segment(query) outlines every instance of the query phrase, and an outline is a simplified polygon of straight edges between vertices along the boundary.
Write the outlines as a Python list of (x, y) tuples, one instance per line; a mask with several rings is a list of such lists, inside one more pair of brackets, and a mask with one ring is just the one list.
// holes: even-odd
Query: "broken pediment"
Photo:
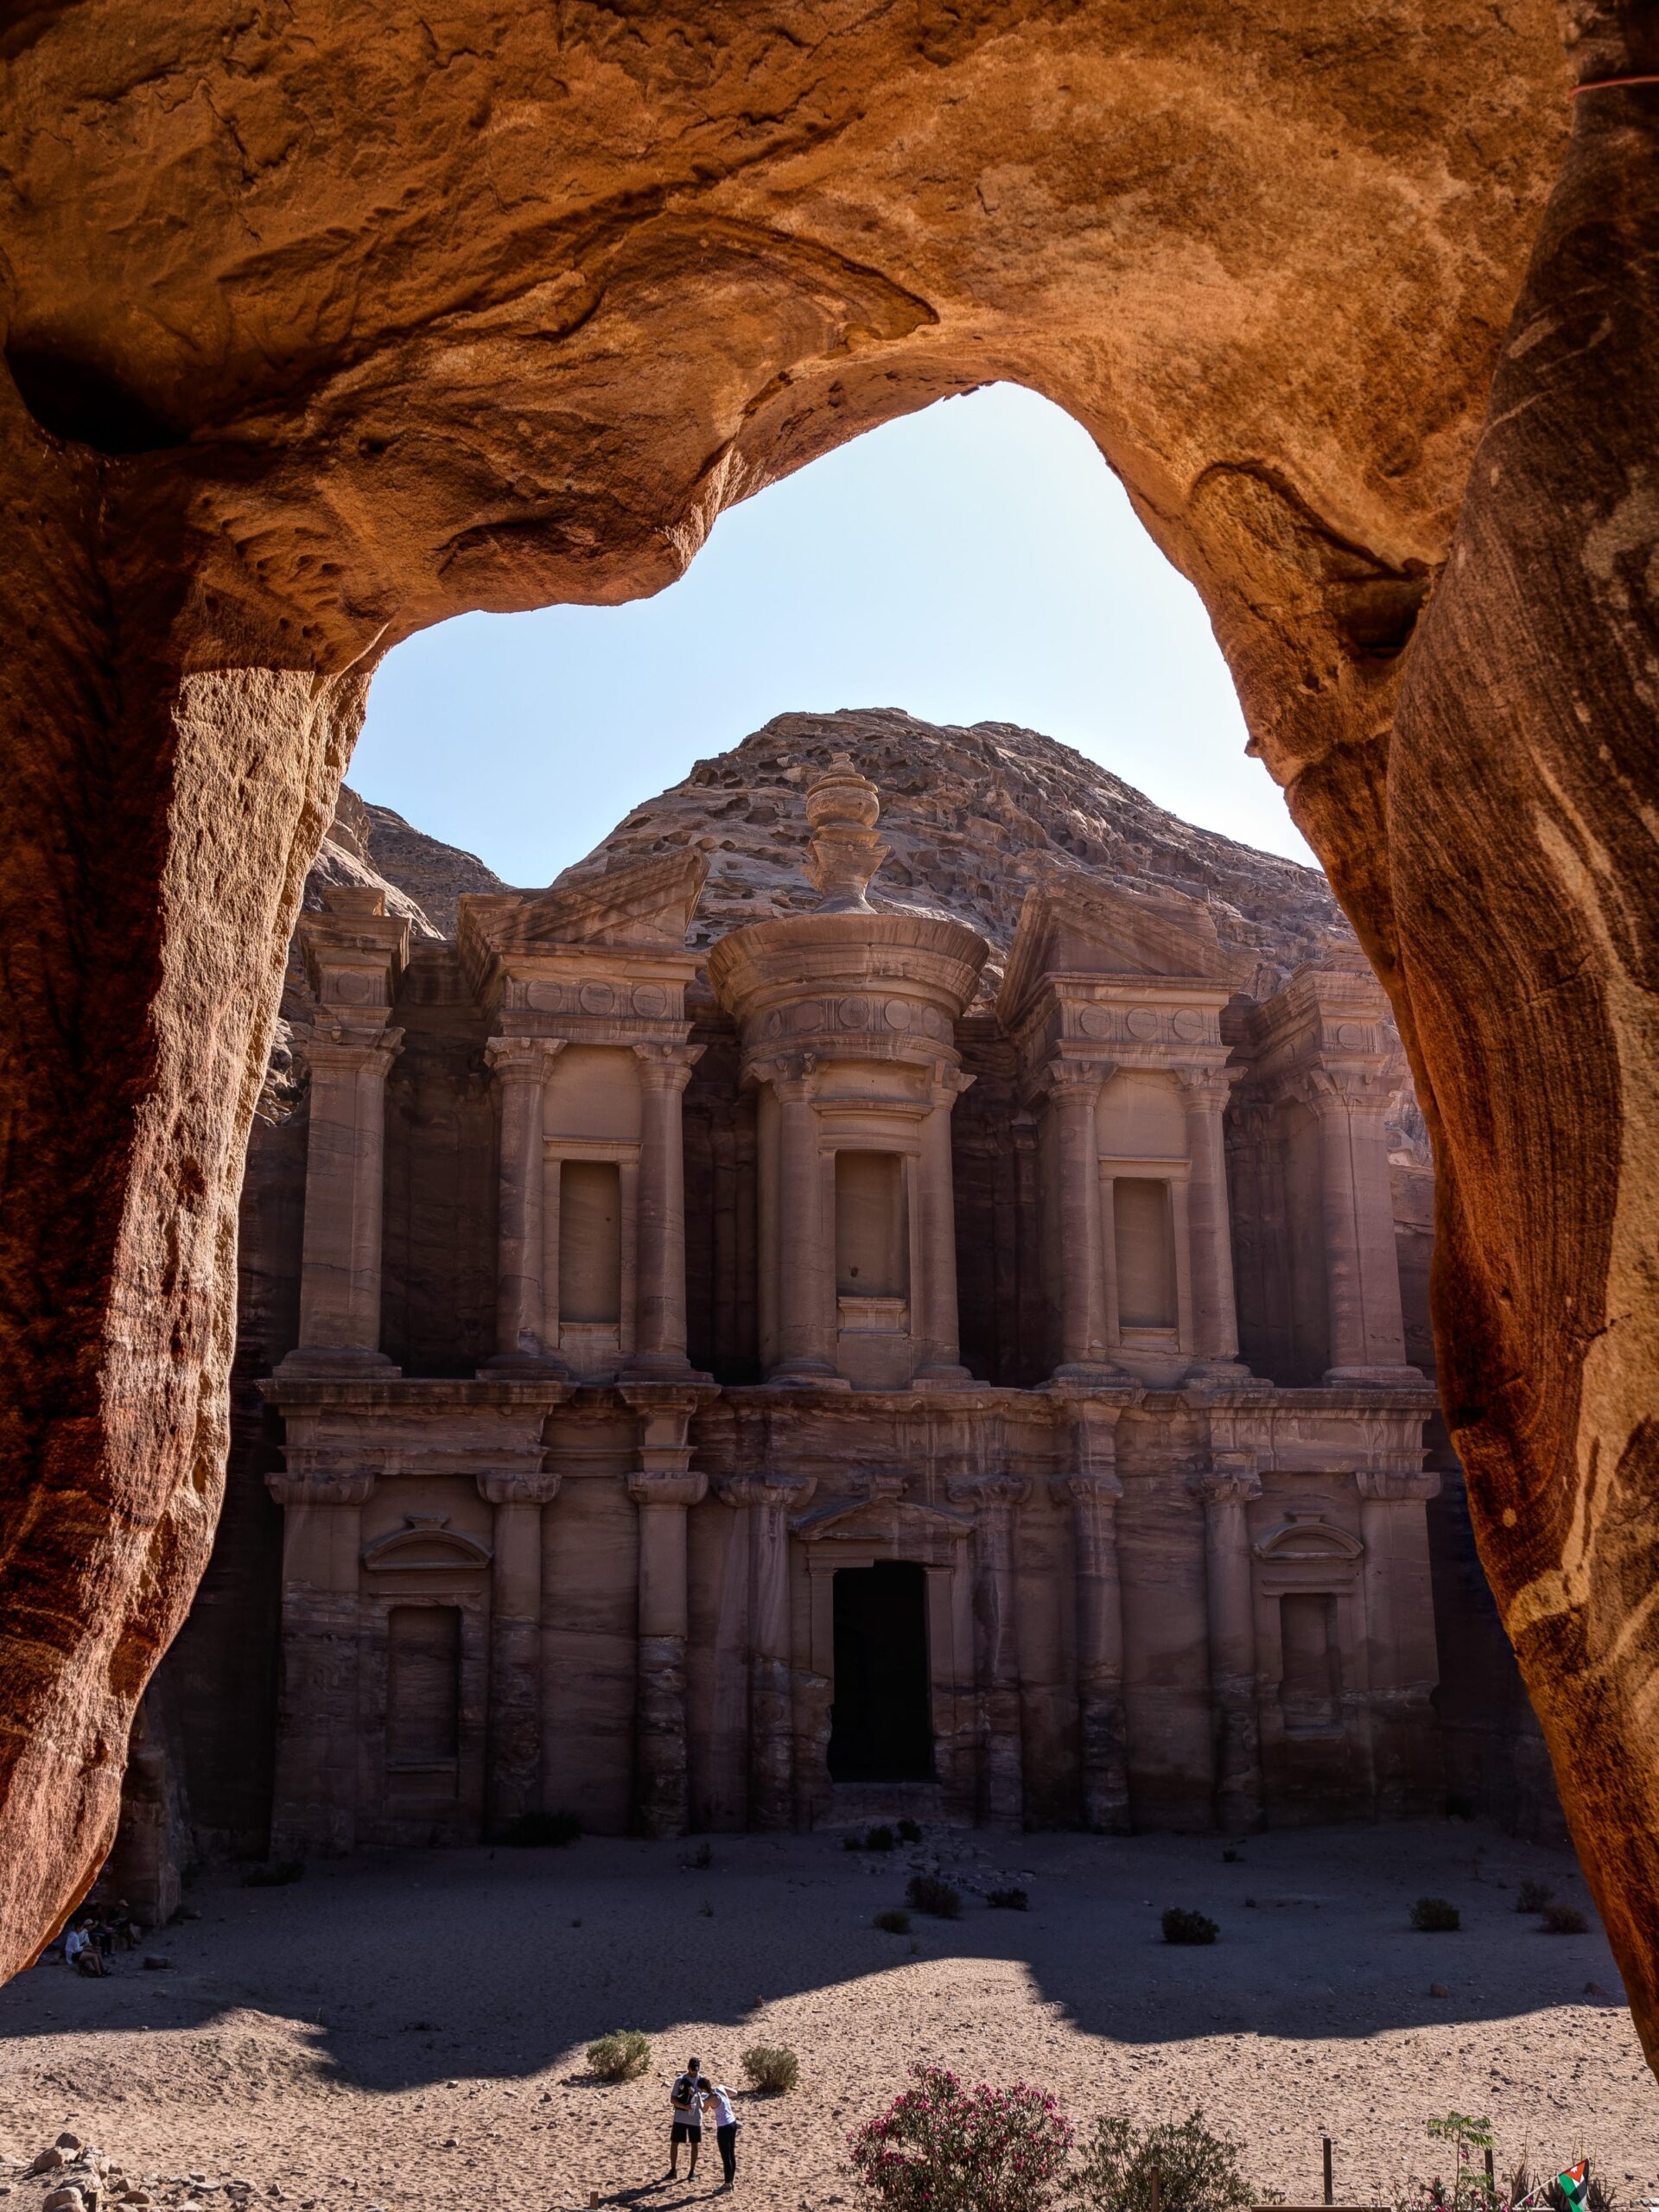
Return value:
[(432, 1572), (479, 1569), (491, 1564), (492, 1550), (476, 1540), (449, 1527), (447, 1515), (415, 1513), (406, 1516), (404, 1527), (378, 1538), (365, 1547), (360, 1555), (364, 1567), (372, 1572)]
[(708, 861), (699, 850), (682, 849), (599, 873), (565, 876), (542, 893), (464, 895), (459, 903), (459, 938), (462, 958), (474, 987), (481, 991), (502, 970), (550, 954), (572, 950), (680, 954), (708, 873)]
[(1223, 950), (1209, 902), (1160, 887), (1155, 891), (1135, 890), (1076, 871), (1053, 872), (1033, 887), (1025, 898), (997, 1004), (1004, 1027), (1014, 1027), (1046, 978), (1060, 976), (1128, 981), (1149, 979), (1209, 982), (1230, 990), (1245, 987), (1255, 968), (1250, 957)]

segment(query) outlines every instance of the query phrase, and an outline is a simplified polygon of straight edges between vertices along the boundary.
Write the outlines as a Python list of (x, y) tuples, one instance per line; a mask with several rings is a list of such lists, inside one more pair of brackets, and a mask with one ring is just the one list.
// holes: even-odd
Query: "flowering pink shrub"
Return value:
[(857, 2128), (850, 2137), (851, 2162), (857, 2177), (887, 2212), (1036, 2212), (1047, 2202), (1072, 2144), (1072, 2127), (1051, 2095), (1021, 2083), (1001, 2090), (982, 2084), (966, 2089), (955, 2074), (919, 2064), (911, 2069), (917, 2086), (899, 2096), (885, 2113)]

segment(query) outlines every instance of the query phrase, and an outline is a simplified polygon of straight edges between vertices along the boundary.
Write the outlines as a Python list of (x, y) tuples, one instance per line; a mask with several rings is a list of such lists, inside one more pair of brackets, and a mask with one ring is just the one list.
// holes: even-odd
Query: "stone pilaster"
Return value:
[(378, 1013), (360, 1018), (321, 1014), (303, 1054), (311, 1078), (301, 1284), (299, 1344), (282, 1363), (285, 1373), (325, 1374), (390, 1367), (379, 1348), (381, 1292), (385, 1081), (404, 1036)]
[(1121, 1379), (1108, 1351), (1104, 1264), (1096, 1113), (1101, 1088), (1110, 1069), (1103, 1063), (1060, 1058), (1050, 1063), (1045, 1076), (1048, 1113), (1054, 1117), (1053, 1157), (1058, 1163), (1058, 1188), (1045, 1192), (1045, 1201), (1057, 1208), (1057, 1234), (1050, 1243), (1060, 1272), (1054, 1299), (1060, 1316), (1060, 1359), (1055, 1375), (1067, 1380)]
[(723, 1478), (717, 1486), (721, 1498), (745, 1514), (747, 1560), (748, 1826), (759, 1832), (783, 1832), (793, 1826), (793, 1745), (787, 1515), (809, 1502), (817, 1483), (812, 1476), (766, 1474)]
[(626, 1372), (642, 1378), (672, 1380), (692, 1375), (687, 1354), (683, 1095), (704, 1047), (648, 1042), (632, 1047), (639, 1069), (642, 1116), (638, 1204), (638, 1284), (634, 1350)]
[(479, 1492), (493, 1509), (489, 1697), (486, 1760), (487, 1833), (498, 1835), (518, 1816), (540, 1809), (542, 1799), (542, 1515), (558, 1491), (559, 1472), (509, 1468), (478, 1475)]
[(915, 1327), (923, 1357), (916, 1376), (917, 1382), (950, 1385), (971, 1380), (960, 1357), (951, 1115), (957, 1100), (976, 1080), (956, 1066), (937, 1064), (930, 1087), (931, 1111), (923, 1125), (920, 1180), (923, 1311)]
[(1224, 1834), (1249, 1834), (1263, 1825), (1252, 1557), (1246, 1507), (1262, 1495), (1251, 1452), (1216, 1452), (1211, 1468), (1196, 1477), (1193, 1487), (1204, 1503), (1207, 1618), (1215, 1745), (1215, 1796), (1217, 1824)]
[(1421, 1383), (1421, 1372), (1405, 1363), (1404, 1334), (1384, 1121), (1389, 1096), (1385, 1080), (1376, 1071), (1325, 1065), (1306, 1071), (1300, 1092), (1318, 1120), (1322, 1215), (1326, 1268), (1329, 1370), (1325, 1380), (1333, 1385), (1401, 1381)]
[(1372, 1768), (1376, 1818), (1399, 1818), (1422, 1810), (1440, 1779), (1431, 1698), (1438, 1675), (1426, 1505), (1440, 1490), (1440, 1476), (1432, 1470), (1395, 1467), (1360, 1469), (1354, 1478), (1359, 1497)]
[(498, 1036), (485, 1049), (499, 1099), (499, 1139), (496, 1354), (487, 1364), (491, 1371), (563, 1374), (565, 1370), (546, 1344), (544, 1265), (545, 1166), (543, 1104), (548, 1071), (564, 1039)]
[(975, 1510), (975, 1649), (980, 1745), (979, 1803), (981, 1819), (988, 1826), (1019, 1827), (1024, 1810), (1022, 1724), (1014, 1580), (1014, 1510), (1029, 1497), (1029, 1482), (1009, 1475), (954, 1479), (947, 1485), (950, 1499)]
[(639, 1558), (634, 1822), (638, 1834), (655, 1837), (683, 1834), (689, 1826), (690, 1802), (686, 1694), (686, 1648), (689, 1628), (686, 1512), (707, 1494), (707, 1476), (690, 1469), (689, 1422), (702, 1394), (652, 1384), (622, 1385), (621, 1395), (643, 1418), (644, 1433), (639, 1468), (628, 1477), (628, 1490), (638, 1508)]
[(779, 1105), (778, 1211), (782, 1231), (777, 1273), (779, 1361), (767, 1380), (780, 1385), (836, 1382), (832, 1224), (825, 1220), (823, 1166), (816, 1100), (817, 1062), (810, 1052), (767, 1065), (760, 1071), (772, 1083)]
[(360, 1728), (359, 1677), (361, 1509), (373, 1492), (373, 1472), (303, 1464), (310, 1459), (289, 1448), (288, 1471), (265, 1478), (271, 1495), (284, 1510), (282, 1581), (282, 1688), (271, 1831), (272, 1856), (294, 1859), (346, 1853), (355, 1845)]
[(1130, 1830), (1122, 1608), (1116, 1515), (1124, 1486), (1115, 1470), (1115, 1427), (1121, 1408), (1080, 1400), (1075, 1408), (1073, 1471), (1056, 1479), (1052, 1491), (1070, 1504), (1076, 1609), (1076, 1663), (1083, 1821), (1089, 1830), (1125, 1834)]
[(1243, 1376), (1249, 1371), (1238, 1363), (1238, 1339), (1224, 1122), (1228, 1095), (1241, 1070), (1189, 1066), (1177, 1071), (1184, 1103), (1190, 1165), (1187, 1198), (1193, 1351), (1197, 1368), (1226, 1380)]

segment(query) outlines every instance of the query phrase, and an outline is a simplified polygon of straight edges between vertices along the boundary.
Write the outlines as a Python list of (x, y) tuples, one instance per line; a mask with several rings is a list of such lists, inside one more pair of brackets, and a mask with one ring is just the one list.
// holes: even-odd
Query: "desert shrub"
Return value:
[(960, 1893), (950, 1884), (936, 1877), (917, 1873), (911, 1878), (906, 1889), (907, 1902), (914, 1910), (945, 1919), (956, 1919), (961, 1916), (962, 1900)]
[(788, 2047), (758, 2045), (742, 2054), (741, 2063), (747, 2081), (757, 2089), (774, 2093), (790, 2090), (797, 2085), (799, 2069), (797, 2055)]
[(1028, 1894), (1023, 1888), (1015, 1886), (992, 1890), (988, 1892), (988, 1902), (992, 1908), (1023, 1911), (1028, 1910)]
[(1516, 1904), (1516, 1911), (1526, 1914), (1542, 1912), (1554, 1901), (1554, 1892), (1552, 1885), (1539, 1880), (1526, 1879), (1520, 1884)]
[(1590, 1929), (1586, 1915), (1578, 1908), (1561, 1903), (1552, 1903), (1543, 1909), (1541, 1919), (1545, 1932), (1561, 1934), (1586, 1934)]
[(909, 1913), (899, 1909), (887, 1909), (875, 1914), (874, 1924), (878, 1929), (893, 1934), (908, 1934), (912, 1925)]
[(866, 1850), (877, 1853), (890, 1853), (895, 1847), (896, 1838), (892, 1827), (885, 1824), (872, 1827), (867, 1836), (865, 1845)]
[(502, 1832), (501, 1842), (513, 1847), (567, 1847), (579, 1838), (583, 1829), (580, 1816), (566, 1809), (550, 1812), (530, 1811), (517, 1815)]
[(887, 2212), (1037, 2212), (1049, 2202), (1071, 2146), (1072, 2129), (1052, 2096), (1021, 2083), (1001, 2090), (981, 2084), (967, 2089), (953, 2073), (918, 2064), (911, 2069), (915, 2086), (897, 2098), (886, 2113), (855, 2131), (850, 2139), (851, 2163), (857, 2179)]
[(848, 1853), (859, 1853), (864, 1849), (864, 1840), (861, 1833), (855, 1832), (844, 1836), (842, 1840), (842, 1850)]
[(1459, 1910), (1447, 1899), (1431, 1897), (1419, 1897), (1411, 1909), (1410, 1925), (1417, 1932), (1455, 1932), (1461, 1927)]
[(588, 2046), (586, 2056), (590, 2071), (607, 2082), (621, 2082), (639, 2078), (648, 2070), (652, 2055), (649, 2040), (639, 2031), (620, 2031), (607, 2035)]
[(921, 1840), (923, 1832), (919, 1824), (913, 1819), (907, 1817), (900, 1819), (897, 1825), (897, 1834), (900, 1840), (908, 1843), (916, 1843)]
[(690, 1856), (684, 1863), (690, 1870), (707, 1870), (712, 1864), (712, 1846), (707, 1839), (699, 1843)]
[(285, 1886), (300, 1881), (304, 1876), (304, 1864), (299, 1861), (275, 1861), (251, 1868), (244, 1878), (244, 1885), (256, 1887)]
[(1179, 1945), (1198, 1945), (1212, 1944), (1217, 1941), (1219, 1931), (1217, 1923), (1198, 1910), (1171, 1907), (1163, 1913), (1161, 1922), (1164, 1940), (1168, 1943)]
[(1239, 2212), (1260, 2200), (1239, 2171), (1239, 2145), (1208, 2127), (1200, 2107), (1179, 2121), (1164, 2122), (1142, 2129), (1124, 2115), (1109, 2115), (1098, 2120), (1069, 2186), (1068, 2197), (1090, 2212), (1151, 2212), (1151, 2170), (1159, 2170), (1162, 2203), (1172, 2212)]

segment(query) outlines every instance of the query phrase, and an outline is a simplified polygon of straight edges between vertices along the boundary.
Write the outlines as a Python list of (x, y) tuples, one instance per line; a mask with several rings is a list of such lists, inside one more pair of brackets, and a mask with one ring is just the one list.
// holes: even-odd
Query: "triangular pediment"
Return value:
[(568, 875), (541, 893), (464, 895), (459, 904), (459, 931), (463, 957), (480, 976), (493, 968), (566, 949), (633, 952), (681, 952), (709, 868), (702, 852), (684, 850), (644, 859), (600, 874)]
[(1209, 902), (1167, 889), (1134, 890), (1077, 870), (1051, 874), (1027, 893), (1022, 906), (998, 1004), (1005, 1022), (1015, 1020), (1044, 976), (1055, 975), (1129, 981), (1154, 979), (1206, 982), (1238, 988), (1254, 964), (1223, 950)]

